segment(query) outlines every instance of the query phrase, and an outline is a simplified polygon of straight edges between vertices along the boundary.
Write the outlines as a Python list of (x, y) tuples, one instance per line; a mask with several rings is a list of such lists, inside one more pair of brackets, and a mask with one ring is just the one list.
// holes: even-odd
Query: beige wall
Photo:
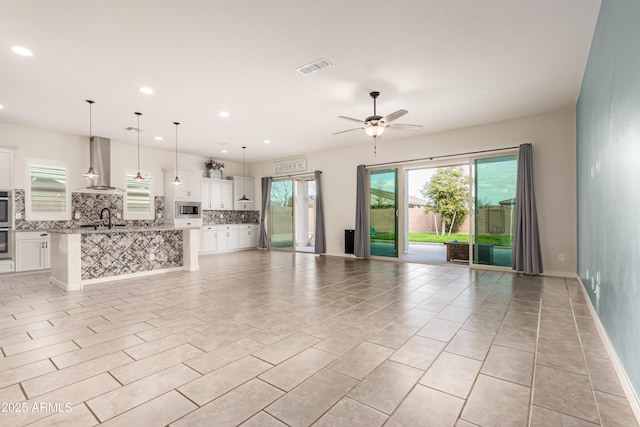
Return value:
[[(423, 207), (412, 207), (408, 209), (408, 222), (409, 220), (408, 228), (409, 232), (426, 233), (433, 233), (436, 231), (434, 219), (435, 214), (432, 212), (425, 213)], [(469, 234), (469, 215), (458, 228), (457, 233)], [(437, 215), (438, 227), (438, 232), (442, 233), (441, 226), (441, 220), (439, 215)]]
[[(344, 229), (354, 229), (355, 219), (356, 165), (369, 164), (405, 160), (489, 149), (505, 148), (529, 142), (533, 144), (534, 177), (542, 252), (545, 274), (575, 276), (576, 270), (576, 149), (575, 108), (511, 120), (405, 139), (393, 140), (386, 135), (378, 144), (378, 155), (374, 157), (371, 141), (363, 135), (363, 143), (336, 150), (306, 154), (309, 171), (322, 170), (327, 242), (327, 254), (344, 254)], [(259, 178), (263, 176), (273, 176), (273, 161), (251, 164), (250, 173), (256, 177), (256, 190), (259, 190)], [(559, 261), (558, 254), (564, 254), (565, 262)], [(259, 207), (260, 191), (256, 191)], [(326, 138), (337, 138), (328, 134)]]

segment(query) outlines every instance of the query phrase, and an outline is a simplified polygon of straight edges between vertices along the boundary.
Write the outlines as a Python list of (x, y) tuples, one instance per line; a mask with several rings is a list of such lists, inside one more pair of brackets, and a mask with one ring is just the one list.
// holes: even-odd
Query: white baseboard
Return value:
[(578, 281), (584, 295), (588, 302), (588, 306), (595, 323), (597, 329), (606, 349), (610, 359), (618, 377), (636, 420), (640, 423), (640, 400), (633, 387), (630, 383), (623, 367), (611, 342), (590, 299), (585, 287), (579, 275), (575, 275)]

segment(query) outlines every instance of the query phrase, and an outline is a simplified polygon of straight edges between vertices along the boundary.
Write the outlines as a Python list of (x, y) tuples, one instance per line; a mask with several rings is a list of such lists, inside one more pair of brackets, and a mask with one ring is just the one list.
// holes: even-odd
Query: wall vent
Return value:
[(334, 65), (330, 63), (330, 62), (323, 58), (317, 60), (310, 63), (297, 68), (298, 72), (304, 75), (309, 75), (329, 66)]

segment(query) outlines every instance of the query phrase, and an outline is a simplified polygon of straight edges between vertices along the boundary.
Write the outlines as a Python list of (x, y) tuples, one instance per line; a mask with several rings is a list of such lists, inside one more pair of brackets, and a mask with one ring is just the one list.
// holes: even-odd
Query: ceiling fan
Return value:
[(370, 136), (375, 138), (381, 135), (386, 128), (409, 130), (418, 130), (423, 127), (421, 125), (405, 124), (391, 124), (391, 122), (403, 116), (409, 112), (407, 110), (401, 109), (386, 116), (381, 116), (377, 115), (376, 100), (381, 93), (377, 91), (373, 91), (368, 94), (373, 98), (373, 115), (368, 117), (364, 120), (357, 119), (345, 116), (337, 116), (340, 118), (360, 123), (363, 126), (333, 133), (335, 135), (362, 129)]

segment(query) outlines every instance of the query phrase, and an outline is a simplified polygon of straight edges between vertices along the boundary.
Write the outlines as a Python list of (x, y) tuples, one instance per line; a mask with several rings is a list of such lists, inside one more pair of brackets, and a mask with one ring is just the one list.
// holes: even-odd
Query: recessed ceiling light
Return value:
[(156, 136), (154, 139), (157, 141), (163, 141), (163, 137), (159, 136)]
[(264, 144), (269, 144), (272, 142), (269, 140), (264, 140)]
[(147, 94), (153, 94), (153, 89), (149, 87), (142, 87), (138, 90), (142, 93)]
[(228, 153), (228, 150), (221, 150), (222, 153)]
[(3, 109), (4, 108), (3, 105), (0, 105), (0, 109)]
[(221, 111), (219, 114), (220, 117), (222, 117), (226, 118), (230, 116), (230, 113), (225, 111)]
[(28, 49), (24, 47), (20, 46), (14, 46), (10, 49), (15, 53), (24, 56), (33, 56), (33, 53)]

